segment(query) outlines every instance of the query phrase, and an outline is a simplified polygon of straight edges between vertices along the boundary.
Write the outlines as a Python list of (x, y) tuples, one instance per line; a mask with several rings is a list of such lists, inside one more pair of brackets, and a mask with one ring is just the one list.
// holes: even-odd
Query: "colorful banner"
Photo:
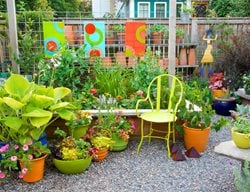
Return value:
[(145, 54), (146, 42), (146, 22), (141, 22), (131, 21), (127, 21), (126, 24), (125, 28), (126, 28), (125, 42), (126, 46), (126, 56), (142, 56)]
[(104, 22), (96, 21), (87, 21), (89, 22), (84, 22), (84, 39), (85, 49), (85, 53), (87, 57), (91, 57), (95, 56), (100, 57), (105, 57), (105, 24)]
[(61, 45), (65, 43), (65, 37), (64, 26), (64, 22), (43, 22), (43, 26), (44, 44), (44, 48), (45, 56), (47, 57), (51, 57), (60, 49)]

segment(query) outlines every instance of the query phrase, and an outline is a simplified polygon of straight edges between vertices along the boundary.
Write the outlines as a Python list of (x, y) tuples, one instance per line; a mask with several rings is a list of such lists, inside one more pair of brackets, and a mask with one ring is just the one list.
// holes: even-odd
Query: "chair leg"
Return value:
[(151, 136), (153, 131), (152, 126), (152, 122), (150, 122), (149, 132), (148, 139), (148, 143), (151, 143)]
[(141, 121), (141, 137), (140, 142), (137, 149), (137, 153), (141, 152), (140, 151), (141, 146), (143, 142), (144, 134), (144, 128), (143, 130), (144, 126), (144, 122), (142, 118)]
[(164, 140), (166, 140), (167, 154), (169, 158), (171, 157), (170, 148), (170, 141), (171, 127), (171, 122), (169, 122), (168, 125), (168, 131), (166, 137), (166, 139)]

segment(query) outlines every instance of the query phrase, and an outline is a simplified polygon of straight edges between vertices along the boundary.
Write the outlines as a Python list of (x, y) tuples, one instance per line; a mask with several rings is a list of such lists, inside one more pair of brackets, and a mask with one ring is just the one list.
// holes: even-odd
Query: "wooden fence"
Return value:
[[(200, 61), (206, 47), (206, 42), (202, 39), (208, 29), (212, 26), (218, 36), (218, 40), (213, 42), (213, 53), (216, 53), (217, 49), (217, 42), (222, 39), (225, 40), (230, 41), (230, 37), (232, 34), (239, 35), (243, 32), (250, 32), (250, 18), (209, 18), (211, 19), (203, 18), (192, 18), (187, 22), (177, 19), (176, 23), (178, 28), (184, 29), (185, 35), (181, 43), (177, 43), (177, 59), (180, 55), (180, 49), (194, 47), (196, 51), (196, 55), (195, 64), (190, 66), (188, 64), (180, 66), (177, 65), (176, 67), (182, 70), (185, 68), (192, 71), (196, 67), (200, 65)], [(59, 18), (55, 21), (64, 21), (66, 26), (72, 26), (73, 32), (73, 42), (71, 42), (71, 46), (77, 47), (84, 42), (83, 37), (83, 22), (86, 21), (93, 20), (93, 19), (75, 18)], [(151, 48), (154, 52), (159, 50), (161, 58), (168, 58), (168, 43), (167, 39), (162, 40), (160, 44), (153, 44), (151, 40), (151, 36), (147, 33), (146, 46)], [(113, 62), (116, 57), (115, 53), (125, 50), (125, 45), (119, 42), (114, 41), (114, 42), (108, 45), (106, 43), (106, 56), (110, 56), (113, 58)], [(95, 21), (104, 21), (106, 26), (106, 34), (110, 33), (111, 26), (115, 24), (120, 24), (124, 25), (127, 19), (94, 19)], [(0, 41), (1, 61), (2, 64), (4, 60), (10, 60), (10, 54), (5, 54), (10, 51), (7, 46), (6, 39), (8, 42), (8, 37), (4, 37), (4, 41)], [(168, 26), (170, 20), (166, 19), (132, 19), (135, 21), (146, 21), (147, 29), (152, 25), (156, 23)], [(40, 45), (43, 45), (42, 24), (42, 20), (38, 20), (37, 25), (39, 25), (38, 30), (33, 30), (33, 34), (34, 33), (38, 34)], [(28, 17), (25, 21), (18, 21), (18, 26), (20, 23), (24, 24), (29, 21)], [(233, 33), (225, 33), (225, 31), (230, 31)], [(26, 31), (19, 31), (19, 33), (23, 33)], [(5, 34), (9, 34), (7, 30)]]

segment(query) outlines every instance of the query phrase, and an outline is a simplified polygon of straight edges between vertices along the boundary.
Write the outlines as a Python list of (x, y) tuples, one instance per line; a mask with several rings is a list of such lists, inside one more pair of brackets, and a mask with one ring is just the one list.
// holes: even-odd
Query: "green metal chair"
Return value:
[[(138, 100), (136, 106), (136, 113), (137, 117), (141, 119), (141, 137), (140, 142), (138, 146), (137, 153), (139, 153), (144, 138), (148, 138), (150, 144), (151, 138), (155, 138), (162, 139), (166, 140), (166, 145), (168, 157), (170, 157), (170, 137), (172, 133), (173, 142), (175, 142), (175, 131), (174, 126), (177, 119), (176, 112), (177, 114), (178, 107), (181, 102), (183, 93), (183, 86), (181, 81), (176, 77), (172, 75), (168, 74), (163, 74), (154, 78), (151, 82), (148, 87), (147, 94), (146, 98)], [(141, 102), (149, 102), (151, 109), (149, 112), (139, 114), (139, 107)], [(144, 131), (144, 121), (150, 122), (149, 133), (145, 134)], [(166, 123), (166, 130), (161, 130), (157, 129), (156, 123)], [(154, 132), (162, 134), (162, 136), (154, 135)], [(152, 127), (152, 123), (154, 123), (154, 128)]]

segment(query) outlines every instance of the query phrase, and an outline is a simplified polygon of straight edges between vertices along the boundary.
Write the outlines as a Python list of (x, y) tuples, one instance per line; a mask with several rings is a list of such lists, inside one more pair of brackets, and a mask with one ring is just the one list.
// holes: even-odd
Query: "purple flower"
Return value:
[(1, 172), (1, 169), (0, 172), (0, 179), (1, 179), (5, 178), (5, 174)]
[(11, 161), (17, 161), (17, 156), (11, 156)]
[(29, 148), (29, 146), (27, 145), (23, 145), (22, 149), (25, 151), (27, 151)]

